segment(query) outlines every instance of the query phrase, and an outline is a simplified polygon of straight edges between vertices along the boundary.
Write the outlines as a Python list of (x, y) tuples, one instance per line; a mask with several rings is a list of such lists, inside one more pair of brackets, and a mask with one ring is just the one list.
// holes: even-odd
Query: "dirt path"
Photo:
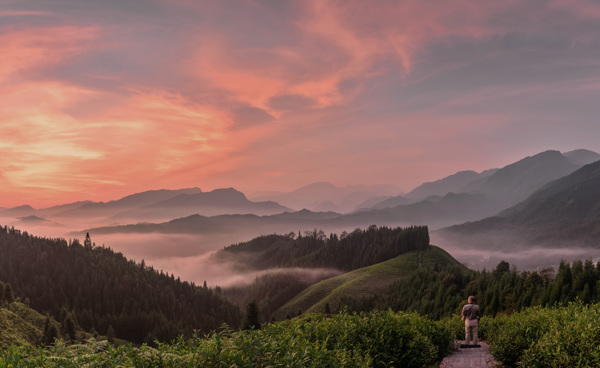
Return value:
[(440, 365), (440, 368), (467, 368), (490, 367), (495, 367), (496, 364), (492, 356), (489, 352), (489, 347), (486, 343), (480, 342), (481, 348), (459, 348), (454, 354), (445, 357)]

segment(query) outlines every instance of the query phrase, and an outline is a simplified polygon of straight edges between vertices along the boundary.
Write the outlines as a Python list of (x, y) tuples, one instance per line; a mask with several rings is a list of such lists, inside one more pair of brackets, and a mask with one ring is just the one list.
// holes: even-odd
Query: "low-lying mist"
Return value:
[(576, 260), (583, 260), (590, 259), (595, 262), (600, 259), (600, 249), (594, 248), (574, 246), (570, 247), (544, 247), (537, 245), (533, 245), (521, 244), (517, 247), (497, 247), (490, 249), (483, 246), (481, 247), (471, 246), (467, 247), (455, 238), (451, 241), (434, 232), (430, 234), (431, 238), (431, 244), (437, 245), (445, 250), (456, 259), (469, 268), (477, 270), (485, 269), (489, 270), (495, 268), (500, 261), (505, 261), (519, 270), (524, 271), (529, 271), (536, 270), (547, 267), (554, 267), (555, 271), (562, 260), (569, 262)]

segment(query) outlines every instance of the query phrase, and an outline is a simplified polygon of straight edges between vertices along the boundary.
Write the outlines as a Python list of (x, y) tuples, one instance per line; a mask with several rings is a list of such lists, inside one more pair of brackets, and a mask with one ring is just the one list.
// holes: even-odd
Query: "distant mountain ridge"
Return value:
[(391, 185), (351, 185), (343, 187), (339, 187), (327, 182), (316, 182), (286, 193), (272, 194), (259, 194), (252, 198), (259, 201), (271, 200), (296, 210), (307, 209), (314, 211), (334, 211), (344, 213), (353, 211), (359, 208), (362, 203), (371, 199), (383, 196), (396, 196), (401, 191), (398, 187)]
[(446, 177), (433, 182), (427, 182), (422, 184), (406, 194), (406, 197), (416, 200), (422, 200), (433, 195), (444, 195), (451, 192), (461, 192), (465, 186), (478, 180), (491, 176), (497, 169), (492, 169), (480, 173), (470, 170), (464, 171), (460, 171), (455, 174)]
[[(297, 228), (303, 230), (315, 228), (321, 228), (338, 231), (376, 224), (380, 226), (396, 226), (427, 225), (431, 228), (435, 229), (471, 221), (475, 221), (495, 215), (524, 199), (549, 182), (571, 173), (579, 168), (557, 151), (547, 151), (525, 158), (500, 169), (488, 170), (484, 176), (471, 173), (460, 174), (476, 180), (467, 186), (470, 190), (463, 192), (450, 192), (440, 196), (431, 196), (418, 202), (392, 207), (383, 206), (352, 213), (344, 214), (333, 212), (316, 212), (305, 210), (264, 216), (250, 215), (210, 216), (193, 216), (160, 223), (97, 228), (87, 230), (100, 233), (136, 232), (149, 233), (153, 232), (168, 233), (224, 233), (239, 232), (245, 229), (253, 229), (248, 235), (253, 236), (275, 232), (288, 232)], [(454, 178), (451, 182), (456, 185)]]
[(267, 215), (280, 213), (292, 210), (271, 201), (255, 202), (248, 200), (244, 194), (232, 188), (218, 189), (208, 192), (203, 192), (199, 187), (174, 190), (154, 190), (133, 194), (120, 199), (107, 202), (98, 202), (84, 201), (41, 209), (35, 209), (27, 205), (0, 210), (0, 216), (16, 218), (57, 218), (66, 223), (71, 219), (86, 219), (90, 221), (98, 221), (106, 223), (135, 223), (153, 221), (166, 221), (176, 218), (182, 218), (195, 214), (208, 215), (239, 214), (248, 214)]
[(532, 246), (577, 246), (600, 247), (600, 161), (582, 167), (569, 175), (551, 182), (522, 202), (502, 212), (496, 216), (473, 222), (441, 229), (439, 233), (443, 238), (472, 247), (517, 247), (525, 245)]
[[(585, 150), (567, 151), (566, 156), (555, 150), (549, 150), (522, 159), (499, 169), (490, 169), (479, 174), (473, 171), (463, 171), (434, 182), (425, 183), (405, 195), (411, 198), (427, 197), (415, 203), (395, 206), (388, 206), (385, 201), (373, 206), (370, 213), (377, 218), (396, 218), (402, 222), (412, 218), (413, 223), (426, 223), (434, 229), (468, 221), (474, 221), (491, 216), (522, 201), (549, 182), (568, 175), (579, 168), (581, 163), (588, 162), (600, 157), (597, 153)], [(369, 215), (363, 211), (362, 216)]]

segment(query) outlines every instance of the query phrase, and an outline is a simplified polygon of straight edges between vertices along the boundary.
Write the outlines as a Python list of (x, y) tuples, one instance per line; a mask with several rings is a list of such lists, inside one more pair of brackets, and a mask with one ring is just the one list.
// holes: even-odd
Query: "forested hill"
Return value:
[(74, 314), (80, 326), (88, 332), (93, 328), (104, 335), (111, 325), (118, 338), (136, 342), (168, 341), (181, 334), (189, 334), (195, 329), (206, 331), (219, 328), (224, 321), (232, 327), (240, 326), (241, 312), (238, 307), (225, 300), (217, 290), (205, 287), (199, 287), (147, 266), (127, 259), (121, 254), (104, 247), (95, 247), (88, 236), (83, 245), (76, 240), (68, 242), (63, 239), (49, 239), (32, 236), (14, 229), (0, 226), (0, 281), (9, 282), (16, 297), (29, 300), (31, 307), (42, 313), (48, 312), (59, 321), (64, 308)]
[(225, 248), (217, 254), (219, 258), (236, 262), (241, 266), (253, 269), (264, 269), (284, 267), (334, 268), (349, 271), (386, 261), (399, 255), (410, 251), (425, 249), (429, 244), (429, 235), (427, 226), (418, 226), (403, 228), (378, 227), (373, 225), (364, 230), (357, 229), (348, 234), (344, 232), (339, 236), (331, 233), (328, 238), (322, 230), (304, 233), (304, 235), (292, 233), (285, 235), (272, 235), (262, 236), (249, 241), (236, 244)]

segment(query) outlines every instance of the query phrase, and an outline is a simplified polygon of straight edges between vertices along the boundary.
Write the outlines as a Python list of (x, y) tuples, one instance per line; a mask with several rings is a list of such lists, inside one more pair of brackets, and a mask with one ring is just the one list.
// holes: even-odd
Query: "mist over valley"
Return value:
[[(39, 209), (26, 205), (0, 209), (0, 219), (2, 223), (36, 235), (82, 239), (88, 232), (97, 245), (105, 245), (137, 261), (143, 260), (159, 269), (176, 274), (186, 280), (213, 285), (232, 285), (237, 280), (252, 278), (260, 274), (244, 275), (227, 263), (214, 263), (215, 252), (231, 245), (269, 234), (301, 234), (319, 229), (325, 235), (346, 233), (373, 225), (394, 227), (399, 226), (425, 225), (430, 228), (432, 243), (445, 249), (460, 261), (474, 269), (492, 268), (503, 259), (524, 270), (556, 265), (562, 260), (598, 258), (597, 220), (600, 197), (597, 192), (600, 181), (596, 166), (588, 164), (600, 158), (596, 152), (577, 150), (562, 154), (557, 151), (546, 151), (497, 169), (490, 169), (482, 172), (462, 171), (434, 182), (424, 183), (407, 193), (397, 193), (391, 185), (338, 187), (327, 183), (316, 183), (288, 193), (255, 196), (253, 201), (233, 188), (204, 192), (199, 188), (175, 190), (156, 190), (134, 194), (108, 202), (84, 201)], [(319, 211), (325, 202), (338, 209), (345, 208), (345, 212)]]

